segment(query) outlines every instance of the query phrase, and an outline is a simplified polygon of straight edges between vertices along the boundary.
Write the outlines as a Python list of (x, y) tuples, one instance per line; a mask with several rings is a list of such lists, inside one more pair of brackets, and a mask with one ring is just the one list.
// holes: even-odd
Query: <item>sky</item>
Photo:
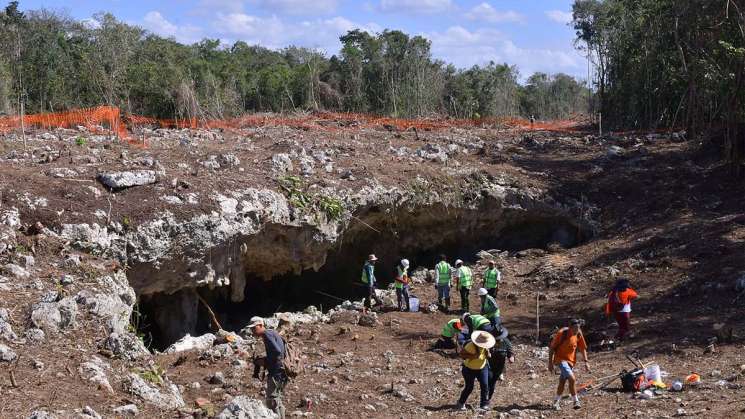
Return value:
[(462, 68), (494, 62), (519, 66), (523, 79), (537, 70), (553, 74), (562, 72), (586, 79), (586, 62), (581, 53), (573, 48), (574, 32), (569, 25), (572, 0), (240, 0), (20, 0), (21, 9), (45, 8), (65, 12), (77, 19), (88, 19), (98, 12), (110, 12), (122, 21), (140, 26), (151, 32), (186, 43), (192, 43), (205, 38), (219, 39), (228, 44), (240, 40), (274, 49), (293, 45), (319, 49), (329, 56), (340, 50), (339, 36), (354, 28), (374, 33), (387, 29), (399, 29), (411, 35), (421, 35), (432, 41), (432, 56)]

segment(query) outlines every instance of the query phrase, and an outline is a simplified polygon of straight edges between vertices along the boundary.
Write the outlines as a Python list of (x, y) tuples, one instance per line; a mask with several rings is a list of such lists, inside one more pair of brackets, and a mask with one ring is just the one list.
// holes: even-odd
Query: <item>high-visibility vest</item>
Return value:
[(465, 266), (461, 266), (458, 271), (459, 275), (458, 274), (459, 282), (459, 287), (464, 288), (471, 288), (472, 284), (472, 274), (471, 269)]
[(438, 285), (446, 285), (450, 283), (451, 279), (451, 267), (446, 261), (442, 261), (436, 265), (436, 269), (438, 276), (438, 280), (437, 278)]
[[(402, 281), (404, 276), (408, 274), (408, 268), (403, 268), (399, 265), (397, 268), (397, 278), (400, 278)], [(404, 284), (402, 283), (404, 282), (395, 281), (395, 288), (399, 289), (403, 289)]]
[(497, 268), (489, 269), (487, 268), (484, 272), (485, 288), (496, 288), (497, 284), (500, 280), (501, 274)]
[(500, 310), (495, 299), (491, 295), (487, 295), (484, 301), (482, 308), (482, 314), (493, 321), (496, 317), (500, 317)]
[(368, 278), (367, 269), (368, 265), (370, 267), (370, 271), (374, 279), (374, 265), (373, 265), (368, 262), (367, 261), (363, 267), (361, 279), (362, 283), (367, 284), (371, 283), (370, 282), (370, 278)]
[(479, 330), (480, 327), (486, 324), (490, 324), (491, 323), (489, 319), (484, 316), (475, 314), (471, 314), (473, 315), (470, 315), (471, 324), (473, 325), (473, 329), (469, 331), (472, 332)]
[(445, 325), (442, 331), (442, 336), (448, 338), (452, 338), (460, 330), (454, 326), (460, 322), (460, 320), (458, 319), (452, 319)]

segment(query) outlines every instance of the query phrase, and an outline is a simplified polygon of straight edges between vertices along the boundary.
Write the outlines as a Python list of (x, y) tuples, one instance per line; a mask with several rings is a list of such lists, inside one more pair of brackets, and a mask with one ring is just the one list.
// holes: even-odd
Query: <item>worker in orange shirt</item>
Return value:
[(630, 287), (628, 279), (622, 278), (617, 281), (612, 290), (608, 295), (608, 302), (606, 305), (606, 316), (613, 314), (619, 327), (616, 339), (622, 341), (629, 332), (630, 328), (631, 301), (638, 297), (637, 292)]
[(549, 347), (548, 369), (552, 374), (554, 371), (554, 367), (558, 366), (560, 370), (560, 378), (555, 398), (554, 407), (557, 411), (561, 409), (561, 400), (564, 390), (565, 384), (569, 382), (569, 390), (574, 400), (574, 408), (578, 409), (582, 406), (576, 391), (576, 379), (573, 370), (576, 360), (576, 351), (579, 350), (582, 354), (585, 365), (587, 371), (590, 372), (590, 368), (587, 353), (587, 345), (582, 333), (581, 328), (582, 320), (574, 319), (570, 323), (570, 327), (565, 327), (559, 330), (554, 337)]

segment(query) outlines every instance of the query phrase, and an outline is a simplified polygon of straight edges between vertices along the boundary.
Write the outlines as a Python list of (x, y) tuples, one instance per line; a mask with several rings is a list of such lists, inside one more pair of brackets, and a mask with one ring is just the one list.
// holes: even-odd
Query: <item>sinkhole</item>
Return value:
[[(546, 248), (555, 243), (570, 249), (588, 238), (588, 230), (573, 219), (554, 215), (521, 211), (458, 210), (439, 207), (393, 214), (389, 211), (371, 208), (355, 223), (350, 224), (336, 243), (326, 251), (325, 263), (317, 270), (304, 270), (298, 274), (283, 274), (272, 276), (269, 281), (248, 270), (245, 274), (246, 285), (243, 291), (243, 301), (235, 302), (229, 287), (205, 288), (187, 288), (169, 293), (139, 294), (136, 324), (151, 348), (162, 350), (186, 334), (197, 335), (213, 331), (208, 305), (225, 330), (240, 331), (252, 316), (270, 316), (276, 312), (301, 311), (311, 304), (325, 311), (345, 300), (360, 299), (364, 290), (359, 286), (362, 267), (369, 253), (374, 253), (380, 258), (375, 272), (381, 288), (393, 281), (396, 263), (402, 258), (410, 259), (412, 271), (420, 267), (433, 268), (440, 254), (445, 254), (451, 263), (456, 259), (473, 262), (477, 251), (493, 249), (516, 251), (534, 248)], [(259, 239), (253, 243), (269, 248), (286, 244)]]

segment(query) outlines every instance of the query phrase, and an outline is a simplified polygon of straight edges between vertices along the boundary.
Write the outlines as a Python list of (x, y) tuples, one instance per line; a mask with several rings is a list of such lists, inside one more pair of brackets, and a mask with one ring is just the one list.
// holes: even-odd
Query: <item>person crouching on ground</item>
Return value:
[(284, 390), (288, 380), (287, 374), (284, 369), (283, 361), (285, 356), (285, 348), (284, 341), (280, 335), (274, 330), (266, 329), (264, 319), (260, 317), (253, 317), (248, 326), (254, 335), (262, 339), (266, 350), (265, 366), (267, 373), (266, 396), (266, 402), (267, 406), (276, 413), (281, 419), (285, 419), (285, 410), (282, 401)]
[(582, 354), (587, 372), (590, 372), (590, 368), (587, 353), (587, 346), (581, 330), (581, 325), (582, 321), (578, 319), (574, 319), (570, 321), (570, 327), (565, 327), (559, 330), (553, 338), (549, 348), (548, 370), (553, 374), (555, 366), (558, 366), (560, 370), (560, 377), (554, 404), (554, 409), (561, 410), (561, 400), (564, 390), (565, 384), (569, 382), (569, 389), (574, 401), (574, 408), (578, 409), (582, 406), (576, 391), (576, 378), (573, 370), (576, 360), (576, 351), (579, 350)]
[(488, 377), (489, 373), (488, 364), (488, 352), (495, 344), (495, 338), (490, 333), (482, 331), (476, 331), (471, 335), (471, 339), (463, 348), (460, 355), (463, 360), (462, 373), (464, 380), (464, 387), (457, 404), (457, 410), (466, 410), (466, 402), (474, 388), (474, 382), (478, 380), (480, 388), (480, 409), (487, 410), (490, 408), (489, 403), (489, 390)]
[(496, 385), (496, 381), (504, 381), (504, 373), (506, 369), (506, 362), (514, 363), (514, 356), (512, 344), (508, 338), (508, 330), (499, 324), (492, 333), (497, 342), (490, 352), (489, 365), (489, 399), (491, 402)]
[(619, 328), (616, 337), (617, 340), (622, 341), (630, 331), (631, 300), (638, 298), (638, 294), (629, 285), (628, 279), (621, 279), (617, 281), (612, 290), (608, 295), (608, 302), (606, 305), (606, 313), (609, 317), (613, 313)]
[(457, 318), (452, 319), (445, 324), (441, 333), (441, 337), (435, 342), (431, 349), (433, 350), (438, 349), (456, 349), (456, 335), (460, 333), (462, 329), (461, 320)]
[(406, 259), (402, 259), (396, 269), (395, 287), (396, 291), (398, 307), (399, 311), (410, 311), (409, 288), (409, 279), (408, 275), (409, 261)]

